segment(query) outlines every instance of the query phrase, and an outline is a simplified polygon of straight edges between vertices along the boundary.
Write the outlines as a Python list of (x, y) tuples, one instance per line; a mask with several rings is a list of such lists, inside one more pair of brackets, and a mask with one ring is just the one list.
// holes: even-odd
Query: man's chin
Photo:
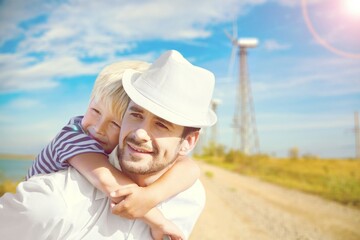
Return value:
[(144, 167), (144, 165), (141, 161), (141, 159), (133, 159), (129, 160), (122, 160), (121, 167), (122, 165), (122, 170), (132, 174), (138, 174), (142, 175), (147, 174), (147, 173), (149, 169), (146, 167)]

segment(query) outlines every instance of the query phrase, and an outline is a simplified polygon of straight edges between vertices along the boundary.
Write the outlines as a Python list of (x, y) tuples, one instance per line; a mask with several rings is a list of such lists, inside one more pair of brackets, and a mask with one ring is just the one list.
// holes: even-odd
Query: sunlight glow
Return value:
[(360, 17), (360, 0), (345, 0), (344, 2), (346, 10), (348, 11), (348, 13), (354, 16)]
[[(347, 52), (337, 48), (332, 45), (319, 35), (315, 28), (314, 27), (308, 13), (307, 4), (307, 0), (302, 0), (302, 11), (305, 22), (307, 27), (314, 38), (317, 42), (330, 51), (340, 56), (351, 58), (355, 58), (359, 59), (360, 57), (360, 53), (355, 53)], [(360, 0), (345, 0), (351, 2), (352, 6), (354, 6), (354, 8), (359, 5)]]

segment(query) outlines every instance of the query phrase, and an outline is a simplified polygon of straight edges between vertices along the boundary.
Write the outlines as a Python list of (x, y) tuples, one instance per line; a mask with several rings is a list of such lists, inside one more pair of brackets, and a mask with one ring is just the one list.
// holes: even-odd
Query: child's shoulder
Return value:
[(76, 116), (74, 117), (73, 117), (69, 120), (68, 125), (75, 124), (81, 124), (81, 122), (83, 118), (83, 116)]
[(62, 130), (65, 131), (73, 131), (81, 133), (85, 133), (82, 127), (81, 122), (83, 118), (83, 116), (75, 116), (77, 117), (72, 117), (69, 121), (66, 126), (64, 126)]

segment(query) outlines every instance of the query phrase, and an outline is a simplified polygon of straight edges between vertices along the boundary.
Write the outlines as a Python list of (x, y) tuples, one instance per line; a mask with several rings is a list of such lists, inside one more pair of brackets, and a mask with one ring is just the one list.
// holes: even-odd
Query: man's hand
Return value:
[(131, 187), (125, 187), (111, 193), (110, 195), (112, 203), (111, 208), (112, 206), (112, 213), (129, 219), (139, 218), (143, 217), (146, 213), (156, 205), (155, 197), (148, 191), (147, 192), (147, 188), (136, 186)]

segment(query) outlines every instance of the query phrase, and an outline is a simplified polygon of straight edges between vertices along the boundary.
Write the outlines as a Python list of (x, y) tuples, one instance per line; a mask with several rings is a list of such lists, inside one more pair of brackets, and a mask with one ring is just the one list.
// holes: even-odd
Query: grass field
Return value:
[[(6, 192), (15, 192), (16, 187), (18, 184), (18, 182), (9, 180), (5, 178), (2, 171), (0, 171), (0, 196), (1, 196)], [(0, 161), (3, 160), (7, 160), (11, 159), (16, 160), (31, 160), (35, 159), (36, 155), (32, 155), (28, 154), (29, 155), (19, 154), (12, 154), (0, 153)]]
[(9, 192), (15, 192), (16, 187), (18, 184), (18, 182), (11, 181), (7, 180), (3, 180), (5, 181), (0, 182), (0, 195), (1, 197), (4, 193)]
[(287, 187), (318, 195), (331, 200), (360, 209), (360, 161), (356, 160), (334, 159), (303, 158), (295, 159), (274, 158), (266, 156), (228, 156), (221, 157), (196, 157), (202, 160), (245, 175), (256, 177), (263, 180)]

